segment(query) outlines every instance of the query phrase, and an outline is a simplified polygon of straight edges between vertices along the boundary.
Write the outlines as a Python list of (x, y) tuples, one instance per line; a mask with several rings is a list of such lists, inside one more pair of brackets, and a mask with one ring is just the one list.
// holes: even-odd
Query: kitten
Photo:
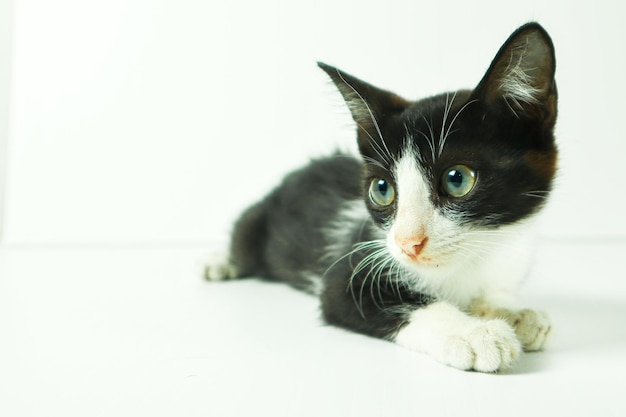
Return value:
[(229, 255), (224, 262), (207, 266), (206, 277), (211, 280), (253, 276), (282, 281), (319, 296), (324, 319), (331, 324), (392, 342), (429, 355), (444, 364), (461, 369), (491, 372), (509, 368), (523, 351), (541, 350), (552, 325), (545, 313), (516, 307), (514, 292), (526, 273), (530, 250), (529, 225), (549, 195), (556, 168), (557, 151), (553, 134), (556, 117), (555, 57), (552, 40), (538, 23), (529, 23), (516, 30), (501, 48), (475, 90), (462, 90), (412, 102), (373, 86), (331, 66), (319, 63), (343, 96), (356, 123), (360, 159), (341, 154), (318, 160), (287, 176), (281, 185), (243, 214), (234, 227)]

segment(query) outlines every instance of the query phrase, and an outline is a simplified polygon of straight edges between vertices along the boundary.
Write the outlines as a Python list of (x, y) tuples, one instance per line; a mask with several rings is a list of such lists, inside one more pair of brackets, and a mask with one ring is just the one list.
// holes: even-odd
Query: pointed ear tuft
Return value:
[(358, 125), (363, 126), (369, 124), (375, 115), (370, 105), (363, 95), (369, 95), (367, 90), (371, 90), (371, 86), (352, 76), (336, 68), (318, 61), (318, 66), (327, 73), (343, 97), (351, 113), (354, 120)]
[(409, 103), (400, 97), (392, 93), (373, 86), (351, 75), (324, 63), (318, 61), (318, 66), (327, 73), (343, 97), (350, 110), (352, 116), (358, 127), (358, 140), (362, 152), (372, 146), (371, 141), (382, 142), (381, 133), (381, 127), (388, 118), (400, 113), (406, 108)]
[(540, 114), (547, 116), (556, 112), (556, 87), (554, 79), (555, 69), (555, 58), (554, 49), (550, 36), (538, 23), (529, 23), (516, 30), (504, 44), (496, 56), (483, 79), (475, 91), (485, 96), (488, 102), (504, 99), (510, 108), (517, 114), (529, 111), (534, 117)]

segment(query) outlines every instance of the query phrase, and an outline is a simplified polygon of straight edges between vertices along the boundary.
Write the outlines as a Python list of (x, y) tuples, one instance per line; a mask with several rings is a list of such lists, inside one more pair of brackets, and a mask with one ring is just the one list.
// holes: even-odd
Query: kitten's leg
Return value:
[(233, 279), (246, 276), (263, 274), (266, 270), (263, 255), (267, 239), (267, 221), (266, 217), (267, 205), (264, 201), (247, 209), (237, 221), (232, 234), (229, 253), (211, 257), (204, 268), (204, 278), (210, 281)]
[(496, 318), (504, 320), (515, 329), (515, 332), (525, 351), (537, 351), (543, 348), (551, 330), (551, 322), (548, 315), (545, 312), (528, 309), (511, 309), (495, 307), (481, 299), (475, 301), (470, 308), (470, 313), (475, 316), (487, 319), (492, 319)]
[(451, 304), (444, 302), (436, 302), (425, 307), (415, 310), (410, 316), (407, 324), (395, 335), (395, 342), (412, 350), (428, 354), (437, 360), (447, 365), (464, 370), (473, 370), (485, 372), (492, 372), (509, 368), (518, 358), (521, 352), (521, 346), (512, 327), (500, 319), (484, 320), (467, 315)]

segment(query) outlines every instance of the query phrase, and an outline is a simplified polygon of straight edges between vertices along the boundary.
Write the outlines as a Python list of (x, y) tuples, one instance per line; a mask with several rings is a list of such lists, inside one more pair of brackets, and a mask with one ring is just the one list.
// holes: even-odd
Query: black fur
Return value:
[[(461, 221), (479, 227), (496, 228), (531, 216), (544, 204), (544, 198), (550, 191), (556, 163), (556, 149), (553, 134), (556, 112), (555, 64), (552, 43), (546, 32), (537, 24), (528, 24), (516, 31), (498, 53), (486, 75), (474, 91), (465, 90), (412, 102), (363, 82), (352, 76), (325, 64), (319, 65), (332, 79), (350, 107), (357, 126), (357, 138), (363, 161), (339, 154), (312, 162), (306, 167), (287, 176), (281, 185), (260, 202), (246, 211), (235, 226), (230, 253), (231, 260), (241, 276), (252, 275), (285, 282), (304, 290), (311, 290), (309, 276), (324, 276), (324, 291), (321, 295), (322, 312), (327, 322), (380, 338), (391, 338), (405, 323), (409, 312), (433, 301), (431, 296), (414, 292), (402, 282), (392, 281), (382, 274), (379, 284), (374, 287), (368, 268), (354, 275), (354, 267), (374, 249), (365, 249), (344, 257), (359, 243), (379, 238), (388, 221), (395, 215), (394, 206), (382, 209), (369, 203), (367, 186), (372, 178), (382, 177), (391, 182), (394, 159), (384, 157), (387, 152), (395, 157), (403, 151), (408, 133), (412, 138), (411, 144), (422, 157), (419, 162), (430, 181), (434, 206), (464, 214)], [(539, 69), (531, 68), (533, 80), (541, 88), (534, 102), (517, 102), (506, 97), (501, 81), (512, 59), (516, 59), (523, 41), (540, 51), (530, 57)], [(479, 173), (476, 187), (468, 196), (453, 199), (442, 190), (441, 177), (454, 164), (470, 165)], [(337, 216), (346, 203), (366, 204), (372, 215), (361, 220), (337, 224)], [(440, 132), (450, 130), (443, 152), (433, 159), (433, 147), (438, 155)], [(436, 132), (433, 136), (434, 143), (428, 143), (432, 132)], [(454, 129), (449, 128), (454, 115)]]
[(231, 245), (231, 259), (241, 276), (258, 275), (266, 278), (284, 281), (300, 289), (307, 289), (308, 282), (302, 278), (304, 272), (321, 276), (327, 267), (320, 263), (330, 242), (323, 231), (337, 215), (342, 204), (350, 200), (359, 199), (361, 194), (359, 183), (361, 163), (354, 158), (345, 155), (337, 154), (329, 158), (314, 161), (308, 166), (287, 176), (281, 185), (272, 192), (261, 202), (248, 209), (236, 224)]

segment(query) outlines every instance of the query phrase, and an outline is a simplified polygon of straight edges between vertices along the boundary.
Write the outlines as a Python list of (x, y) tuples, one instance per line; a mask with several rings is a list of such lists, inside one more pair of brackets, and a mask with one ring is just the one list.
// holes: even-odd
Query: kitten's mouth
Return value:
[(402, 249), (402, 253), (404, 256), (410, 263), (418, 265), (424, 264), (428, 264), (432, 263), (432, 258), (422, 255), (418, 255), (416, 256), (403, 250)]
[(408, 263), (412, 266), (421, 267), (438, 267), (439, 263), (433, 260), (433, 258), (426, 256), (419, 256), (415, 258), (412, 257), (407, 254), (403, 253), (407, 262)]
[(421, 253), (416, 254), (414, 253), (408, 252), (401, 248), (401, 257), (403, 262), (411, 266), (418, 267), (438, 267), (439, 263), (433, 257), (428, 255), (429, 254)]

